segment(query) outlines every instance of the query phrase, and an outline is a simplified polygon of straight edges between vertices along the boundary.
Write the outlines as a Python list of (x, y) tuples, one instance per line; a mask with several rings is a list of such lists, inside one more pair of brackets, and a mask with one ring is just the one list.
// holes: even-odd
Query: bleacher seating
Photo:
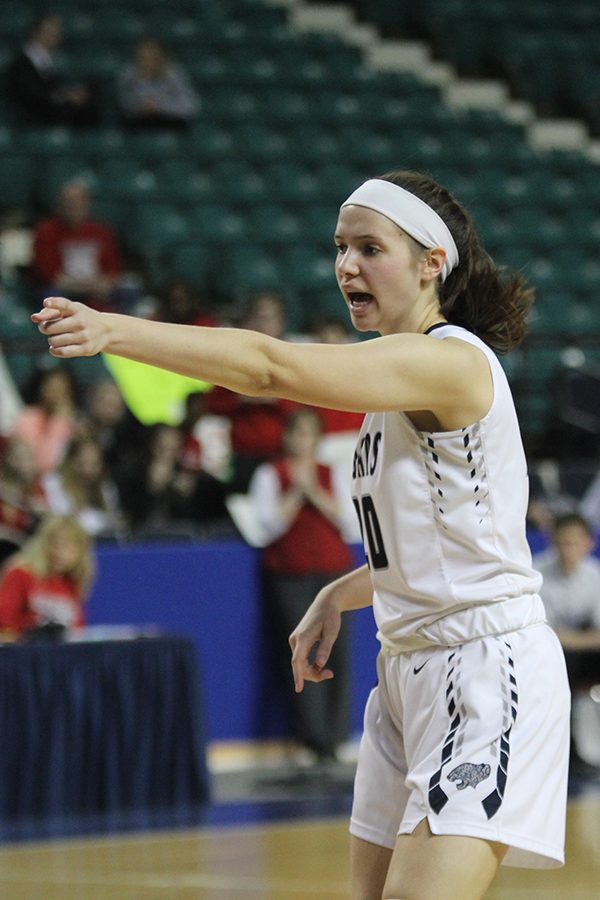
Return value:
[(390, 3), (386, 0), (354, 0), (354, 5), (362, 17), (376, 24), (387, 34), (420, 37), (431, 41), (438, 55), (453, 63), (462, 75), (478, 77), (485, 75), (500, 76), (509, 82), (515, 94), (534, 103), (544, 114), (583, 115), (598, 134), (600, 130), (600, 71), (597, 36), (600, 25), (600, 7), (595, 0), (575, 0), (567, 5), (557, 0), (538, 0), (525, 4), (518, 0), (424, 0), (420, 4)]
[[(154, 2), (135, 0), (99, 4), (94, 0), (60, 0), (56, 7), (65, 15), (66, 37), (62, 65), (65, 76), (97, 78), (104, 102), (104, 121), (97, 130), (22, 128), (0, 104), (0, 208), (22, 207), (34, 218), (50, 209), (58, 185), (67, 178), (81, 175), (96, 189), (97, 211), (115, 226), (133, 260), (141, 262), (158, 285), (176, 273), (195, 279), (202, 288), (235, 295), (262, 287), (280, 287), (289, 302), (290, 320), (300, 329), (320, 311), (341, 310), (333, 276), (333, 231), (339, 203), (362, 178), (398, 167), (424, 168), (449, 186), (472, 211), (485, 242), (501, 264), (521, 268), (539, 288), (539, 302), (532, 326), (535, 331), (600, 331), (600, 312), (591, 297), (599, 276), (595, 247), (600, 231), (600, 187), (596, 168), (578, 152), (537, 154), (526, 142), (522, 128), (489, 111), (456, 112), (447, 107), (438, 88), (409, 73), (380, 73), (366, 67), (357, 48), (344, 43), (342, 36), (296, 33), (288, 27), (286, 9), (256, 0)], [(429, 28), (437, 48), (468, 71), (487, 72), (492, 54), (512, 48), (504, 60), (514, 79), (536, 60), (538, 28), (546, 34), (548, 0), (526, 5), (506, 0), (475, 4), (462, 0), (429, 0), (418, 5), (367, 0), (356, 5), (365, 17), (397, 32)], [(114, 103), (115, 72), (130, 58), (134, 41), (144, 32), (161, 35), (193, 78), (202, 100), (199, 116), (188, 133), (137, 133), (120, 127)], [(25, 33), (37, 2), (24, 5), (10, 2), (0, 9), (0, 61), (6, 61)], [(561, 60), (574, 50), (574, 35), (587, 46), (586, 29), (594, 17), (595, 4), (575, 2), (573, 22), (565, 13), (552, 18), (552, 28), (568, 29), (559, 51)], [(546, 386), (554, 376), (554, 358), (536, 360), (532, 383), (538, 394), (525, 428), (541, 431), (551, 398)], [(544, 72), (546, 92), (562, 80), (546, 73), (553, 65), (564, 74), (554, 54)]]

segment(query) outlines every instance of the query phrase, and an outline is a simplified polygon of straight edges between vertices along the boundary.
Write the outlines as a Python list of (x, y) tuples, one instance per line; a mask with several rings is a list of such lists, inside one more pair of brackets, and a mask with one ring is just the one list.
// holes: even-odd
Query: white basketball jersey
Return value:
[(430, 329), (431, 339), (459, 338), (480, 348), (489, 361), (493, 379), (493, 402), (487, 415), (476, 423), (452, 432), (419, 432), (403, 412), (367, 413), (359, 437), (353, 465), (353, 498), (359, 517), (374, 588), (373, 607), (383, 649), (393, 653), (431, 645), (453, 645), (488, 634), (501, 633), (545, 620), (544, 609), (538, 594), (542, 578), (533, 568), (525, 531), (528, 485), (526, 462), (512, 396), (504, 371), (494, 353), (481, 340), (461, 327), (443, 324)]

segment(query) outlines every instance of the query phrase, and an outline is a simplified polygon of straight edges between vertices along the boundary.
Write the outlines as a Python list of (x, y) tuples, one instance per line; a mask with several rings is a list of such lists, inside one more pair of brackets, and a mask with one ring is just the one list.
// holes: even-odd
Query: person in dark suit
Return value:
[(56, 71), (56, 52), (63, 41), (63, 29), (61, 16), (53, 13), (40, 16), (33, 24), (25, 43), (13, 58), (7, 69), (5, 80), (6, 93), (13, 106), (15, 114), (22, 122), (31, 124), (84, 126), (96, 124), (99, 118), (97, 102), (93, 92), (89, 86), (82, 84), (67, 84), (60, 79)]

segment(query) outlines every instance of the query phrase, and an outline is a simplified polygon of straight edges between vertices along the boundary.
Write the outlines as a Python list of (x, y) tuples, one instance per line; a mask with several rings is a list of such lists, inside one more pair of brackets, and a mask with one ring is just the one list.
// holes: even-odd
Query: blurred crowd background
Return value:
[[(28, 543), (47, 514), (74, 520), (91, 541), (126, 542), (164, 536), (198, 540), (239, 535), (263, 547), (258, 518), (240, 498), (250, 497), (257, 468), (291, 455), (283, 436), (297, 410), (284, 401), (261, 402), (206, 385), (169, 384), (161, 407), (144, 372), (101, 359), (56, 363), (28, 319), (45, 295), (60, 293), (105, 309), (187, 324), (252, 328), (286, 340), (354, 341), (335, 281), (333, 233), (339, 204), (361, 180), (394, 168), (423, 168), (449, 187), (470, 209), (489, 252), (503, 265), (523, 271), (538, 291), (525, 345), (504, 360), (517, 403), (531, 474), (530, 528), (550, 536), (556, 516), (582, 515), (593, 536), (600, 523), (600, 261), (600, 117), (599, 6), (592, 0), (518, 2), (514, 0), (425, 0), (419, 3), (356, 0), (345, 7), (280, 0), (57, 0), (56, 4), (4, 1), (0, 8), (0, 547), (3, 561), (17, 552), (30, 561)], [(307, 495), (316, 488), (305, 473), (322, 465), (336, 475), (347, 467), (359, 417), (319, 410), (318, 442), (294, 469)], [(351, 543), (359, 536), (340, 512), (335, 527)]]

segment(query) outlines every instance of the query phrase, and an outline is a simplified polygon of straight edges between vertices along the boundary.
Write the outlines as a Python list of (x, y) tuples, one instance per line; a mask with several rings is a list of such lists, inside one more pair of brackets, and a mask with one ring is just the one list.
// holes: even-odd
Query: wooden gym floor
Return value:
[[(0, 845), (0, 900), (218, 900), (340, 900), (349, 896), (347, 820), (350, 802), (350, 765), (337, 772), (291, 774), (271, 767), (248, 777), (248, 772), (222, 771), (217, 777), (218, 795), (205, 825), (195, 828), (100, 835)], [(569, 803), (566, 867), (548, 873), (503, 868), (487, 900), (595, 900), (600, 896), (600, 787), (590, 787)]]

